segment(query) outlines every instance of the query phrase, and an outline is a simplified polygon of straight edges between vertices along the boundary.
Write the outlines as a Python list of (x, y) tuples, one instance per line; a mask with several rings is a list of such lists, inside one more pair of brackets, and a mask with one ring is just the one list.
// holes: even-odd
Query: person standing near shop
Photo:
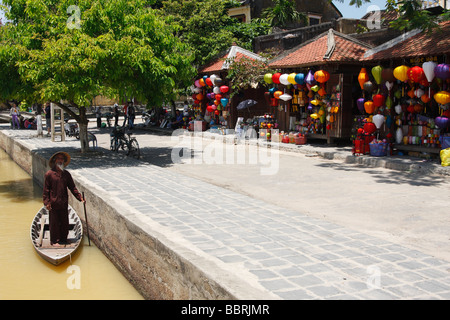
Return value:
[(122, 127), (125, 127), (128, 119), (128, 105), (126, 104), (125, 103), (123, 109), (124, 117), (124, 121)]
[(135, 107), (134, 107), (132, 102), (129, 102), (127, 111), (128, 115), (129, 128), (131, 131), (134, 127), (135, 111)]
[(47, 135), (48, 136), (50, 136), (51, 126), (51, 107), (49, 102), (47, 102), (46, 105), (45, 109), (44, 109), (46, 121)]
[(115, 120), (114, 127), (115, 129), (118, 125), (118, 123), (120, 112), (120, 111), (119, 107), (117, 103), (115, 103), (114, 106), (113, 112)]
[(20, 113), (19, 109), (14, 101), (13, 103), (12, 101), (12, 106), (10, 110), (10, 114), (12, 121), (12, 128), (13, 130), (16, 125), (18, 130), (19, 128), (20, 130), (20, 124), (19, 119)]
[(41, 104), (37, 103), (36, 106), (36, 119), (37, 131), (37, 135), (38, 137), (42, 137), (43, 136), (42, 121), (42, 108)]
[(98, 105), (95, 110), (97, 121), (97, 128), (101, 128), (101, 109)]
[(78, 201), (85, 202), (85, 200), (77, 189), (70, 173), (65, 169), (70, 162), (71, 157), (68, 153), (60, 151), (54, 154), (49, 161), (50, 170), (46, 172), (44, 180), (43, 199), (43, 203), (49, 212), (50, 241), (52, 246), (58, 247), (67, 244), (67, 238), (69, 230), (68, 199), (68, 191), (69, 189)]

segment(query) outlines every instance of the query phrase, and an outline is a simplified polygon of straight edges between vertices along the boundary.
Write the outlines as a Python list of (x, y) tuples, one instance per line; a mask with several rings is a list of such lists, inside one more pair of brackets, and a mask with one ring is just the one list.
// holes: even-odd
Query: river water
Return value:
[(33, 218), (42, 205), (42, 188), (32, 180), (30, 176), (15, 163), (10, 158), (4, 151), (0, 148), (0, 300), (32, 300), (36, 299), (45, 300), (69, 300), (73, 299), (94, 300), (130, 300), (144, 299), (92, 242), (90, 247), (85, 234), (82, 246), (71, 259), (58, 266), (54, 266), (44, 260), (35, 252), (30, 239), (30, 228)]

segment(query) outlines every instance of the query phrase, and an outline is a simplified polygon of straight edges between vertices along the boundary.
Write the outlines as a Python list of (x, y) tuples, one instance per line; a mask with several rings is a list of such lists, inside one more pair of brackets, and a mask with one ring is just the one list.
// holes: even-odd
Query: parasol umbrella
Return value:
[(237, 107), (237, 110), (240, 110), (245, 109), (257, 104), (257, 101), (250, 99), (246, 100), (245, 100), (239, 103)]

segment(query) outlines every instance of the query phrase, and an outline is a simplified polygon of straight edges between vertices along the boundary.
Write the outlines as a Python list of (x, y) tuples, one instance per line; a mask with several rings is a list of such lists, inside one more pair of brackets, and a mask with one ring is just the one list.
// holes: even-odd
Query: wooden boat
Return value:
[(69, 205), (69, 232), (67, 242), (67, 244), (57, 247), (52, 246), (50, 242), (49, 219), (49, 214), (47, 209), (43, 206), (36, 214), (31, 225), (31, 240), (34, 247), (38, 254), (47, 261), (54, 265), (58, 265), (70, 258), (79, 247), (82, 239), (83, 233), (82, 223), (75, 210)]

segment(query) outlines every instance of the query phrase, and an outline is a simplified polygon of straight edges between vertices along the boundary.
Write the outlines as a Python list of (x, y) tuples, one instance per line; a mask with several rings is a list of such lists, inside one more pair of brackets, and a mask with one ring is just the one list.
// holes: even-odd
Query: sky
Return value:
[[(349, 6), (350, 0), (345, 0), (342, 2), (335, 0), (333, 0), (333, 4), (337, 7), (342, 14), (344, 18), (351, 18), (358, 19), (362, 17), (367, 13), (369, 6), (378, 6), (381, 10), (385, 9), (386, 1), (387, 0), (371, 0), (370, 3), (365, 3), (360, 7), (358, 9), (355, 5)], [(374, 10), (370, 10), (368, 11), (372, 11)]]

